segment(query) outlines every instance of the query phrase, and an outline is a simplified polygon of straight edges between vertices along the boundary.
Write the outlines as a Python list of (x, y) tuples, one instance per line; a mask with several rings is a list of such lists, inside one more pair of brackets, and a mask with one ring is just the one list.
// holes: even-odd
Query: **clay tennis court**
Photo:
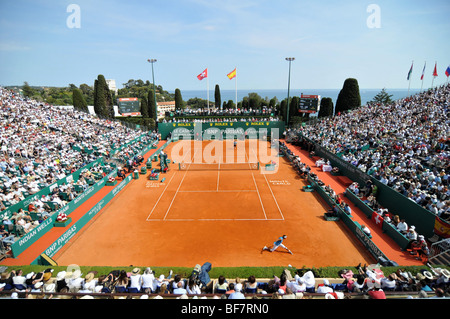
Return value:
[[(180, 160), (170, 165), (169, 172), (160, 176), (159, 181), (151, 181), (144, 175), (132, 181), (82, 230), (52, 258), (60, 265), (76, 264), (80, 265), (123, 266), (135, 265), (148, 266), (184, 266), (189, 267), (209, 261), (216, 267), (235, 266), (286, 266), (290, 264), (297, 267), (307, 266), (312, 267), (356, 265), (360, 262), (370, 264), (373, 260), (360, 243), (341, 223), (324, 221), (323, 214), (327, 207), (315, 192), (304, 192), (300, 189), (307, 183), (298, 177), (288, 161), (281, 157), (270, 155), (271, 148), (269, 143), (255, 145), (251, 140), (239, 141), (235, 149), (232, 142), (220, 141), (181, 141), (172, 143), (165, 150), (171, 159), (176, 157)], [(274, 252), (260, 252), (263, 245), (270, 245), (282, 234), (289, 235), (284, 243), (294, 254), (290, 254), (280, 248)], [(275, 171), (269, 172), (262, 169), (272, 161), (279, 161)], [(259, 171), (253, 166), (255, 162), (261, 162)], [(159, 167), (159, 162), (153, 162), (154, 167)], [(217, 162), (211, 164), (211, 158)], [(261, 158), (261, 154), (269, 154)]]

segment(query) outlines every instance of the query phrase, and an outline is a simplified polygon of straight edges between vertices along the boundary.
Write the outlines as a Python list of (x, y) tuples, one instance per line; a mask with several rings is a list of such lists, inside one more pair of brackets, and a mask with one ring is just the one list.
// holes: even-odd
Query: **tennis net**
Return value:
[(179, 170), (182, 171), (190, 170), (191, 171), (212, 171), (233, 170), (259, 170), (260, 166), (259, 162), (249, 162), (227, 163), (192, 163), (180, 162), (179, 165)]

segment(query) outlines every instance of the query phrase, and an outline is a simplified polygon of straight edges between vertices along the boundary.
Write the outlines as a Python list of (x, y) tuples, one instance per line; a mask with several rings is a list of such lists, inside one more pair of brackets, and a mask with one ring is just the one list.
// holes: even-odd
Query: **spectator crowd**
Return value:
[(185, 276), (170, 271), (167, 277), (163, 274), (158, 274), (149, 267), (135, 267), (130, 271), (122, 269), (113, 270), (105, 274), (100, 274), (94, 270), (83, 274), (80, 269), (59, 271), (55, 275), (52, 267), (42, 271), (25, 273), (20, 269), (2, 269), (0, 281), (0, 296), (28, 298), (67, 298), (67, 295), (83, 299), (106, 296), (116, 298), (165, 298), (176, 299), (203, 298), (226, 299), (307, 299), (311, 298), (338, 299), (356, 298), (371, 299), (388, 299), (385, 292), (400, 293), (406, 298), (450, 298), (450, 272), (445, 268), (430, 268), (419, 270), (414, 274), (407, 270), (399, 268), (394, 271), (385, 272), (379, 264), (363, 265), (359, 264), (354, 270), (341, 268), (338, 272), (338, 278), (320, 278), (317, 273), (317, 269), (284, 269), (279, 276), (275, 275), (271, 278), (257, 278), (252, 275), (247, 278), (238, 278), (230, 279), (220, 276), (212, 281), (208, 276), (206, 280), (199, 280), (194, 271), (189, 275)]
[(287, 135), (300, 133), (304, 136), (350, 163), (362, 171), (382, 182), (443, 219), (450, 220), (449, 158), (450, 152), (450, 123), (448, 118), (450, 103), (450, 83), (386, 105), (380, 104), (369, 104), (348, 112), (331, 117), (322, 119), (316, 124), (289, 131)]
[(205, 108), (190, 109), (176, 110), (174, 113), (174, 117), (170, 119), (166, 118), (162, 122), (169, 123), (202, 122), (200, 123), (211, 122), (243, 122), (253, 121), (251, 122), (260, 121), (279, 121), (278, 110), (268, 107), (264, 107), (260, 109), (245, 108), (241, 109), (223, 109), (223, 110), (212, 108), (209, 111)]
[[(12, 243), (38, 225), (52, 213), (72, 200), (89, 186), (108, 174), (113, 168), (112, 166), (122, 165), (139, 150), (158, 138), (157, 132), (145, 133), (129, 128), (116, 121), (106, 120), (74, 109), (60, 108), (26, 98), (13, 91), (0, 87), (0, 214), (2, 221), (0, 228), (1, 239), (0, 248), (3, 253)], [(88, 169), (83, 169), (78, 179), (54, 187), (55, 183), (99, 159), (101, 156), (104, 160), (104, 165), (95, 164)], [(25, 200), (29, 203), (23, 208), (8, 214), (1, 212)], [(35, 194), (52, 185), (51, 194), (36, 198)]]

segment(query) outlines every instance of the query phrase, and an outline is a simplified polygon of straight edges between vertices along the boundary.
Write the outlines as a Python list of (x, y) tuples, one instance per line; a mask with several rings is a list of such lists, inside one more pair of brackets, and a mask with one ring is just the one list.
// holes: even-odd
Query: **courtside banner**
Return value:
[(93, 185), (88, 188), (76, 198), (55, 212), (51, 214), (51, 216), (45, 220), (38, 226), (34, 228), (29, 232), (23, 236), (12, 245), (11, 246), (11, 250), (14, 257), (18, 256), (22, 253), (46, 233), (52, 228), (54, 227), (54, 223), (59, 213), (64, 213), (69, 216), (73, 212), (82, 204), (91, 197), (105, 185), (106, 181), (111, 177), (117, 175), (117, 168), (109, 174)]
[(285, 127), (285, 123), (282, 121), (247, 121), (245, 122), (207, 122), (203, 123), (195, 122), (173, 123), (158, 123), (158, 129), (161, 135), (161, 139), (165, 140), (168, 137), (169, 133), (174, 137), (179, 137), (181, 136), (186, 139), (197, 137), (194, 135), (199, 131), (207, 139), (209, 139), (210, 135), (215, 135), (216, 138), (222, 135), (223, 139), (228, 134), (235, 135), (239, 138), (244, 137), (246, 132), (250, 136), (252, 135), (256, 137), (263, 134), (270, 136), (272, 129), (278, 129), (279, 134), (283, 134)]
[(338, 207), (339, 215), (340, 219), (355, 235), (374, 257), (377, 259), (381, 256), (382, 257), (388, 259), (386, 256), (366, 234), (362, 231), (361, 227), (358, 223), (354, 221), (342, 210), (338, 204), (329, 197), (320, 185), (308, 176), (308, 180), (313, 187), (319, 194), (330, 206), (335, 205)]
[[(74, 224), (48, 248), (42, 253), (44, 253), (51, 258), (83, 227), (111, 200), (132, 180), (132, 174), (130, 174), (100, 201), (90, 210)], [(117, 175), (117, 168), (114, 171), (106, 176), (99, 182), (92, 186), (100, 188), (103, 187), (110, 177)], [(169, 140), (156, 152), (159, 152), (170, 144), (171, 141)], [(149, 143), (141, 152), (143, 153), (150, 147)], [(32, 263), (36, 264), (39, 262), (40, 256)], [(96, 191), (91, 193), (96, 194)], [(54, 216), (58, 216), (55, 213)]]
[[(52, 257), (80, 230), (99, 212), (104, 208), (106, 204), (114, 198), (132, 179), (132, 174), (130, 174), (110, 192), (85, 214), (74, 224), (69, 226), (69, 229), (65, 232), (49, 247), (43, 252), (39, 256), (44, 253), (48, 256)], [(32, 264), (36, 264), (41, 257), (38, 257)]]
[(103, 164), (103, 157), (102, 157), (91, 163), (90, 163), (71, 174), (66, 176), (54, 183), (42, 189), (38, 192), (26, 198), (20, 202), (14, 205), (9, 207), (0, 213), (0, 219), (6, 216), (9, 217), (11, 216), (13, 212), (17, 212), (20, 209), (28, 210), (28, 205), (32, 202), (37, 198), (41, 198), (43, 195), (47, 195), (51, 193), (53, 188), (58, 186), (62, 184), (78, 180), (79, 176), (84, 169), (89, 169), (93, 166), (97, 164)]

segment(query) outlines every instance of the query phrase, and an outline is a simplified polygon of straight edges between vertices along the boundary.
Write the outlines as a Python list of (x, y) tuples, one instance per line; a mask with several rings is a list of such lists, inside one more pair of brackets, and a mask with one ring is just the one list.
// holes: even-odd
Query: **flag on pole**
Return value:
[(422, 74), (420, 79), (423, 80), (426, 66), (426, 61), (425, 63)]
[(411, 66), (411, 67), (408, 73), (407, 80), (410, 80), (410, 77), (412, 73), (413, 69), (413, 62)]
[(437, 64), (436, 62), (435, 67), (433, 72), (433, 76), (436, 77), (438, 76), (437, 71)]
[(208, 71), (207, 73), (207, 67), (202, 73), (197, 76), (197, 78), (200, 80), (204, 80), (202, 79), (207, 78), (208, 74), (207, 76)]
[(450, 75), (450, 66), (448, 66), (445, 72), (446, 76), (449, 77)]
[(236, 78), (236, 67), (233, 71), (228, 74), (227, 75), (227, 76), (230, 80), (234, 78), (235, 76)]

